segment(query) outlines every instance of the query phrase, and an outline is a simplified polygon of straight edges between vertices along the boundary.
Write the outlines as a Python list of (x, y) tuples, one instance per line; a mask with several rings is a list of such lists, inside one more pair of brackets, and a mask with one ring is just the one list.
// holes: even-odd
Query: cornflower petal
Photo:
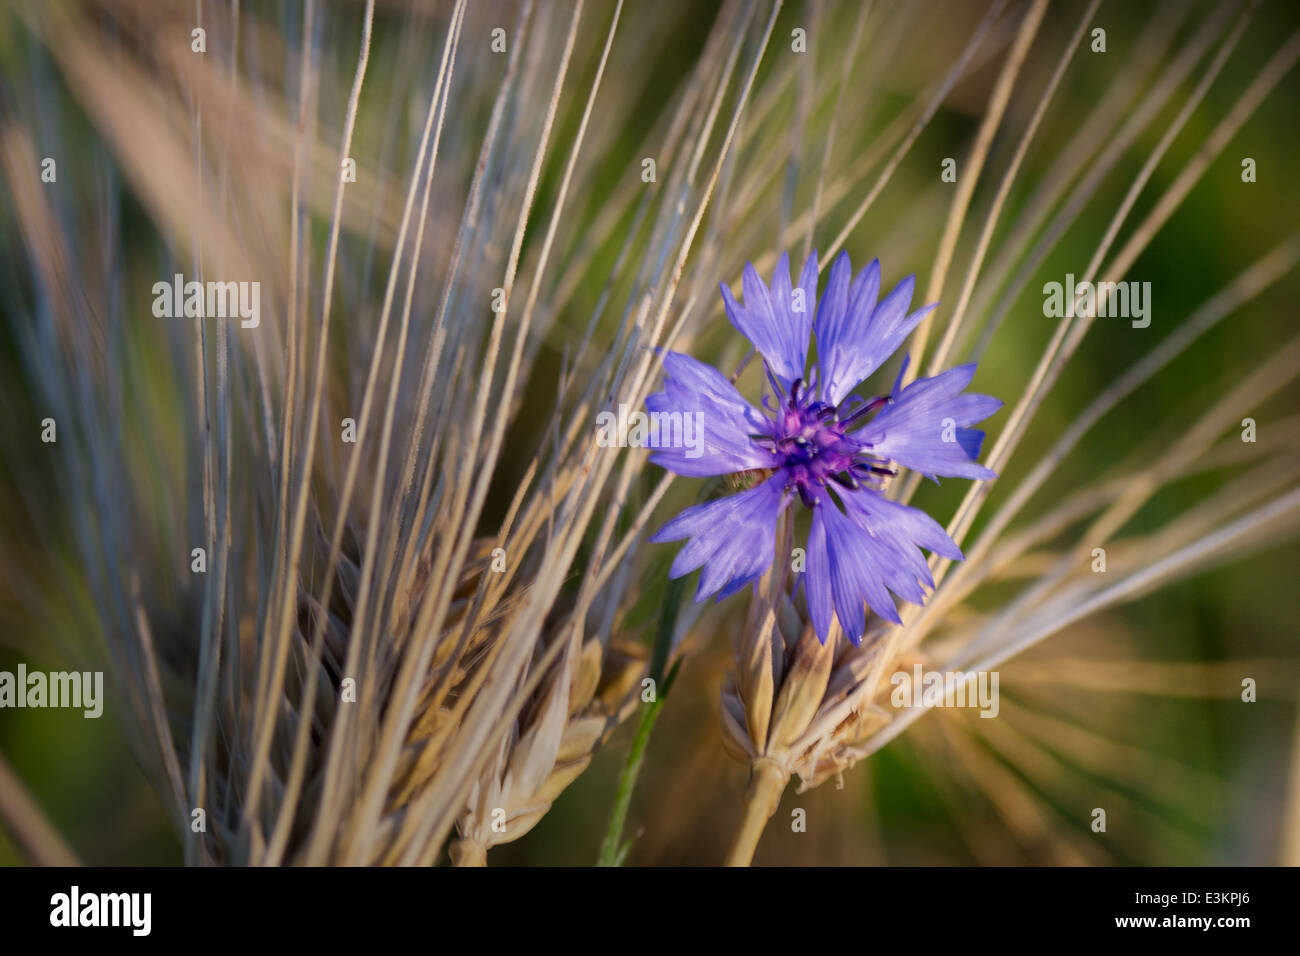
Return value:
[(691, 434), (697, 441), (674, 448), (662, 443), (650, 445), (657, 449), (649, 460), (677, 474), (690, 477), (709, 477), (749, 470), (774, 468), (779, 462), (778, 455), (751, 440), (750, 435), (764, 432), (770, 425), (768, 419), (746, 401), (731, 382), (717, 370), (682, 353), (670, 352), (665, 357), (664, 390), (648, 397), (645, 403), (649, 412), (671, 415), (691, 416)]
[(874, 259), (849, 285), (850, 264), (846, 254), (841, 253), (833, 266), (827, 288), (819, 305), (815, 327), (817, 338), (822, 400), (838, 406), (856, 386), (872, 374), (891, 357), (906, 337), (937, 303), (907, 314), (915, 288), (915, 276), (906, 277), (877, 305), (877, 298), (881, 284), (879, 261)]
[(873, 453), (933, 478), (940, 476), (985, 479), (996, 477), (996, 473), (974, 462), (985, 435), (981, 430), (964, 427), (980, 421), (996, 412), (1003, 404), (999, 399), (979, 394), (960, 394), (974, 376), (975, 364), (969, 364), (951, 369), (931, 378), (919, 379), (894, 394), (892, 401), (868, 424), (852, 433), (851, 437), (868, 445)]
[(763, 357), (775, 377), (788, 389), (796, 379), (803, 379), (816, 298), (817, 255), (814, 250), (804, 265), (799, 280), (800, 302), (795, 302), (788, 255), (784, 253), (775, 268), (770, 289), (764, 283), (751, 263), (747, 263), (742, 276), (743, 305), (737, 302), (725, 283), (720, 286), (726, 311), (734, 327), (746, 337)]
[(752, 489), (686, 509), (649, 539), (656, 542), (690, 539), (674, 560), (669, 575), (673, 580), (703, 566), (695, 599), (698, 603), (717, 593), (720, 600), (761, 576), (773, 562), (776, 522), (784, 506), (785, 477), (778, 473)]

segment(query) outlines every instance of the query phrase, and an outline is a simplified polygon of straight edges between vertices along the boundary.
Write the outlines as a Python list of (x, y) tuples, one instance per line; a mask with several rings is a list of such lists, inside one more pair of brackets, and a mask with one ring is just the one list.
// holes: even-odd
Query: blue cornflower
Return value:
[[(762, 356), (779, 407), (763, 398), (764, 413), (748, 403), (721, 372), (680, 352), (666, 354), (664, 389), (646, 399), (649, 412), (694, 414), (702, 424), (702, 439), (689, 450), (659, 445), (650, 460), (682, 476), (701, 477), (756, 472), (767, 477), (746, 491), (686, 509), (651, 538), (655, 542), (689, 539), (674, 560), (669, 577), (676, 578), (702, 567), (696, 601), (732, 594), (759, 578), (773, 562), (777, 520), (796, 497), (812, 512), (804, 579), (808, 609), (817, 636), (825, 644), (833, 615), (855, 646), (865, 630), (864, 604), (886, 620), (901, 622), (890, 592), (919, 605), (934, 582), (920, 548), (960, 561), (961, 551), (939, 524), (919, 510), (888, 499), (878, 491), (899, 464), (933, 479), (941, 475), (983, 480), (996, 475), (975, 461), (985, 433), (969, 427), (994, 413), (1003, 403), (994, 397), (962, 393), (974, 375), (973, 363), (901, 386), (902, 370), (889, 395), (864, 401), (849, 392), (884, 364), (934, 304), (908, 314), (916, 277), (908, 276), (879, 303), (880, 269), (876, 260), (852, 278), (848, 255), (840, 253), (820, 301), (816, 301), (817, 257), (814, 251), (792, 287), (788, 256), (781, 256), (769, 289), (749, 263), (743, 272), (743, 306), (724, 283), (721, 288), (728, 318)], [(807, 372), (810, 334), (818, 343), (815, 368)]]

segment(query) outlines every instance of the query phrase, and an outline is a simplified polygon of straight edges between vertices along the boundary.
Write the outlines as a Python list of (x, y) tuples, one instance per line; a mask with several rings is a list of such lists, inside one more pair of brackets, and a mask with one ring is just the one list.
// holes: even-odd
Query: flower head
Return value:
[[(809, 614), (819, 639), (825, 644), (834, 616), (855, 645), (865, 630), (864, 605), (889, 621), (900, 622), (892, 594), (919, 605), (934, 583), (920, 548), (960, 561), (963, 554), (943, 529), (924, 512), (886, 498), (880, 490), (900, 465), (930, 477), (993, 478), (995, 473), (975, 462), (985, 433), (970, 427), (1001, 408), (998, 398), (962, 392), (975, 374), (973, 363), (901, 386), (902, 370), (889, 395), (865, 400), (849, 393), (882, 366), (934, 305), (909, 313), (915, 277), (907, 277), (879, 302), (880, 270), (877, 260), (853, 277), (847, 253), (837, 257), (820, 300), (816, 300), (817, 258), (813, 252), (792, 286), (787, 255), (780, 260), (769, 288), (748, 263), (743, 274), (743, 305), (724, 283), (721, 290), (728, 317), (762, 357), (776, 405), (763, 398), (763, 412), (747, 402), (733, 384), (717, 370), (679, 352), (666, 354), (664, 389), (646, 399), (649, 412), (695, 414), (703, 424), (702, 442), (689, 454), (661, 443), (650, 460), (680, 475), (702, 477), (758, 471), (768, 477), (746, 491), (686, 509), (651, 538), (656, 542), (688, 539), (670, 568), (673, 579), (702, 568), (696, 600), (729, 595), (760, 578), (773, 561), (777, 521), (793, 500), (812, 510), (804, 579)], [(810, 336), (816, 341), (817, 361), (808, 369)]]

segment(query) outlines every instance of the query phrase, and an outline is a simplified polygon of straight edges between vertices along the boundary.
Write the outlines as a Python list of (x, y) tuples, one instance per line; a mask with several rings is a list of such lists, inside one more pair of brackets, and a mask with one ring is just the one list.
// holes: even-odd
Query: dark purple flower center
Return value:
[(885, 461), (871, 457), (869, 445), (847, 436), (849, 429), (861, 426), (860, 419), (886, 403), (889, 399), (876, 399), (844, 414), (828, 403), (815, 399), (811, 390), (802, 389), (802, 380), (796, 380), (781, 400), (781, 405), (770, 421), (770, 434), (752, 436), (754, 440), (777, 453), (787, 477), (787, 489), (797, 491), (805, 505), (812, 508), (829, 479), (847, 488), (858, 488), (862, 482), (880, 483), (882, 477), (895, 474)]

